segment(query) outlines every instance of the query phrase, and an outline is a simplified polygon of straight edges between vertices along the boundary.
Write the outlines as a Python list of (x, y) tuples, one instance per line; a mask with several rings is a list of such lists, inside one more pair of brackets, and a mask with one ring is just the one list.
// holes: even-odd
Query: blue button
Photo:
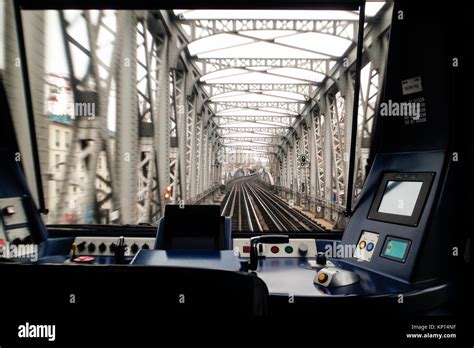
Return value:
[(370, 242), (371, 243), (368, 243), (366, 248), (369, 252), (370, 251), (374, 248), (374, 244)]

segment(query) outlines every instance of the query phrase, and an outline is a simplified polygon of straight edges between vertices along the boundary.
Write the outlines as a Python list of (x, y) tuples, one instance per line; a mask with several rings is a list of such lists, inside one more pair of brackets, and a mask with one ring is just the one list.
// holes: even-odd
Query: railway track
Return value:
[(232, 229), (236, 231), (265, 232), (269, 231), (274, 232), (318, 232), (325, 231), (325, 229), (307, 217), (302, 213), (296, 209), (291, 207), (284, 201), (261, 185), (256, 176), (249, 176), (236, 179), (231, 183), (229, 192), (225, 196), (221, 206), (223, 215), (232, 217)]

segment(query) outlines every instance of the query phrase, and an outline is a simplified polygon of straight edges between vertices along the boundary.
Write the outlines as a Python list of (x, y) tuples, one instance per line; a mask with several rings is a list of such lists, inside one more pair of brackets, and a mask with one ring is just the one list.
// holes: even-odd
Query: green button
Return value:
[(293, 251), (293, 247), (289, 246), (286, 246), (285, 248), (285, 252), (289, 254), (291, 254)]

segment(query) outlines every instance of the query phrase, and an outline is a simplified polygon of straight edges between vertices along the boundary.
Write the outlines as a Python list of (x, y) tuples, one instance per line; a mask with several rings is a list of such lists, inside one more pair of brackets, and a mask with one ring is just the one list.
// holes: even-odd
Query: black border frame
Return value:
[[(377, 192), (373, 201), (367, 217), (368, 219), (391, 223), (417, 227), (422, 213), (435, 176), (434, 172), (415, 173), (411, 172), (391, 172), (389, 173), (384, 173), (377, 190)], [(422, 186), (416, 202), (411, 216), (407, 216), (385, 213), (379, 212), (378, 210), (386, 188), (388, 181), (411, 181), (422, 182)]]
[[(177, 214), (173, 217), (178, 217), (177, 212), (188, 209), (189, 210), (194, 210), (196, 215), (199, 215), (205, 213), (205, 210), (216, 210), (211, 213), (216, 213), (219, 218), (218, 224), (219, 224), (218, 234), (208, 234), (213, 237), (213, 247), (209, 249), (203, 249), (206, 250), (224, 250), (224, 234), (225, 222), (222, 218), (220, 214), (220, 209), (218, 205), (184, 205), (184, 208), (182, 208), (177, 204), (166, 204), (165, 209), (162, 231), (163, 235), (162, 237), (164, 249), (170, 250), (179, 248), (172, 247), (173, 243), (173, 236), (169, 233), (165, 233), (166, 223), (167, 223), (166, 216), (167, 211), (169, 216), (171, 214)], [(207, 216), (204, 216), (206, 221), (208, 216)], [(212, 209), (208, 207), (213, 207)]]
[[(410, 249), (411, 247), (412, 241), (410, 240), (392, 236), (386, 236), (385, 240), (382, 246), (381, 252), (380, 253), (380, 257), (399, 262), (401, 263), (405, 263)], [(402, 259), (390, 256), (385, 254), (385, 250), (389, 241), (393, 241), (391, 240), (407, 243), (407, 248), (406, 248)]]

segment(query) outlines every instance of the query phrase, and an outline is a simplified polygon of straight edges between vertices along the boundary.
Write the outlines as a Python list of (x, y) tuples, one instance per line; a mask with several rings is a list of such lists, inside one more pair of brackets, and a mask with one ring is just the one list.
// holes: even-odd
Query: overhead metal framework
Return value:
[[(273, 174), (283, 196), (308, 205), (311, 210), (332, 221), (339, 221), (345, 208), (348, 179), (348, 159), (351, 143), (351, 127), (353, 118), (354, 84), (358, 12), (336, 11), (234, 11), (174, 10), (178, 25), (187, 42), (186, 53), (200, 74), (197, 80), (207, 97), (206, 102), (218, 127), (217, 132), (222, 139), (227, 154), (245, 150), (246, 155), (266, 153), (278, 165), (273, 167)], [(383, 69), (390, 15), (390, 5), (382, 3), (367, 3), (363, 58), (364, 70), (359, 107), (356, 158), (356, 191), (360, 190), (364, 175), (364, 160), (367, 156), (379, 83)], [(308, 160), (303, 166), (299, 160), (303, 154)]]
[[(355, 176), (355, 198), (365, 175), (365, 166), (384, 69), (391, 15), (391, 3), (366, 3), (366, 23), (364, 31), (359, 115), (353, 117), (354, 81), (359, 14), (355, 11), (303, 10), (170, 10), (114, 11), (97, 10), (51, 11), (59, 20), (61, 43), (74, 102), (95, 105), (95, 115), (91, 118), (74, 115), (71, 142), (62, 170), (62, 180), (57, 183), (58, 193), (50, 222), (61, 222), (67, 210), (67, 196), (72, 184), (84, 188), (81, 204), (81, 223), (97, 222), (103, 209), (113, 212), (112, 223), (157, 223), (166, 203), (191, 203), (201, 200), (232, 177), (238, 168), (252, 167), (257, 160), (265, 166), (260, 172), (272, 177), (272, 183), (282, 196), (333, 222), (340, 221), (346, 202), (352, 121), (357, 121)], [(26, 30), (26, 45), (45, 55), (47, 38)], [(31, 75), (34, 96), (41, 95), (43, 72)], [(98, 162), (102, 155), (106, 160), (106, 174), (98, 173)], [(40, 12), (31, 12), (30, 21), (45, 21)], [(18, 84), (18, 77), (10, 72), (6, 79)], [(78, 178), (77, 165), (85, 168), (85, 175)], [(302, 154), (307, 159), (304, 164), (300, 161)]]

